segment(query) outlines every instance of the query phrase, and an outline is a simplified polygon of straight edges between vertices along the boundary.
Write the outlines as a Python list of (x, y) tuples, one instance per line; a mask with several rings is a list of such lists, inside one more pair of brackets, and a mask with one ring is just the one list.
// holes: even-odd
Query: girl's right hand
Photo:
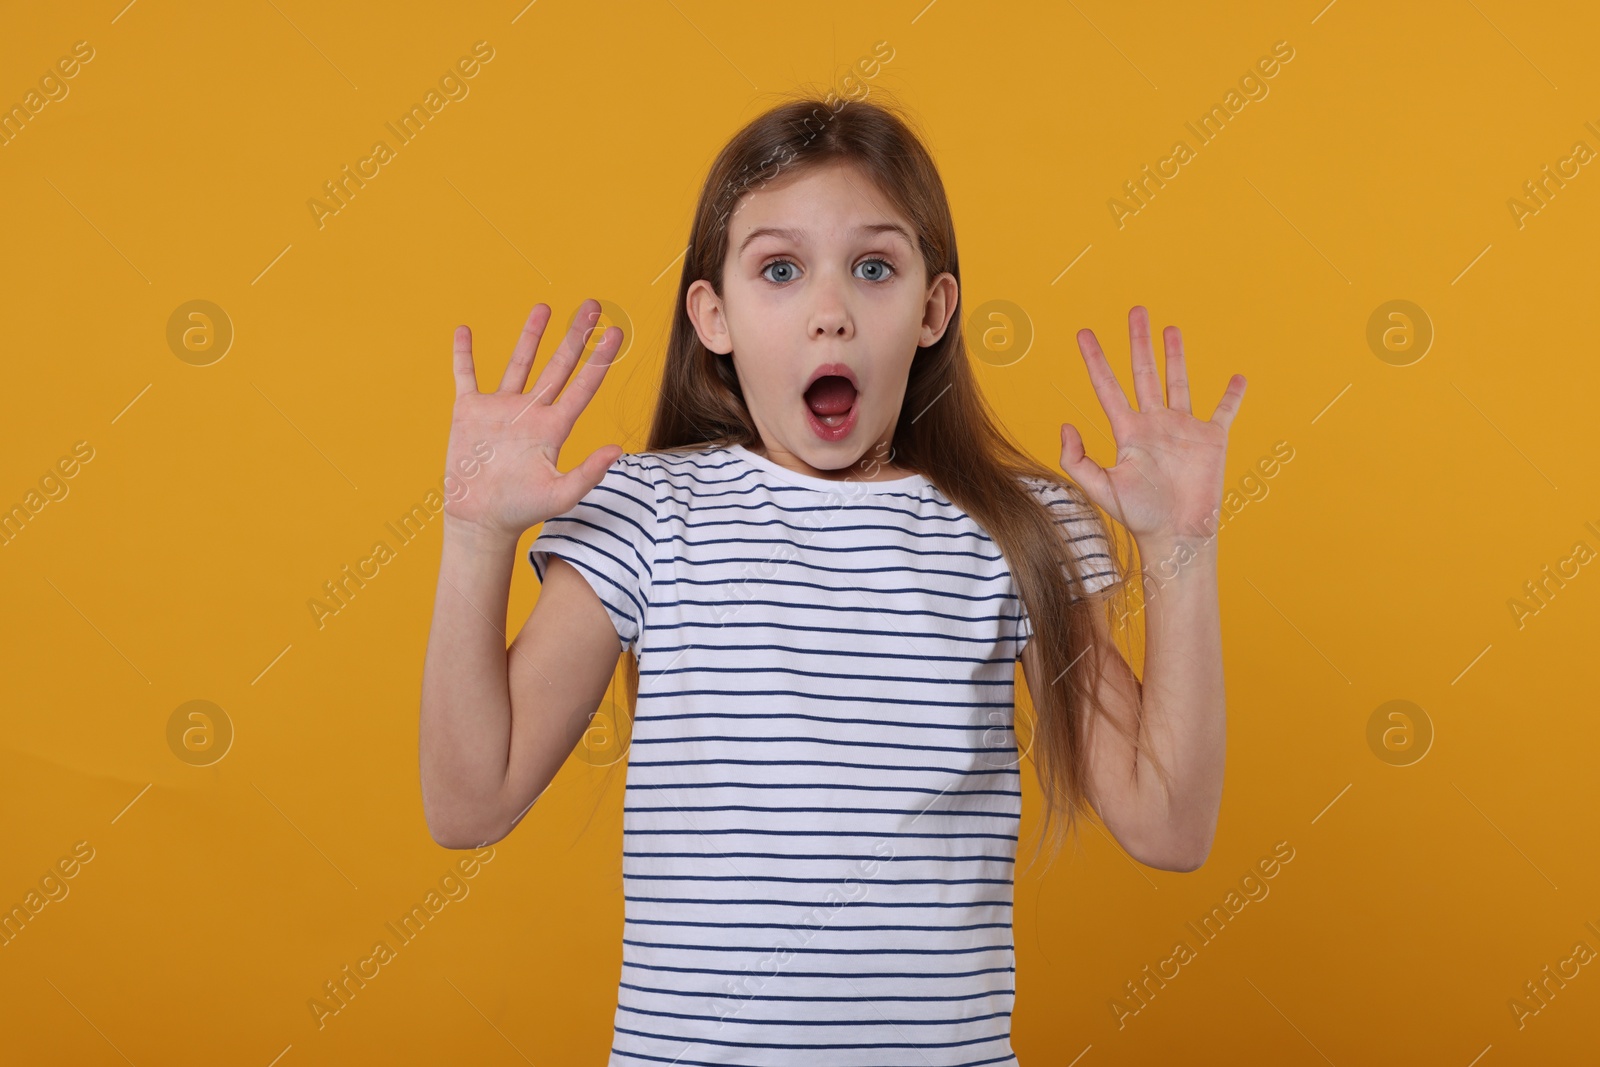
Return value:
[(570, 330), (527, 394), (523, 392), (551, 309), (545, 303), (534, 306), (496, 392), (485, 393), (478, 390), (469, 328), (463, 324), (455, 330), (453, 366), (456, 388), (445, 470), (451, 478), (443, 510), (448, 524), (515, 540), (527, 529), (574, 507), (600, 480), (625, 449), (611, 444), (598, 449), (572, 470), (563, 474), (557, 467), (559, 452), (577, 419), (598, 388), (624, 336), (619, 328), (610, 327), (569, 386), (568, 381), (601, 311), (597, 300), (585, 300)]

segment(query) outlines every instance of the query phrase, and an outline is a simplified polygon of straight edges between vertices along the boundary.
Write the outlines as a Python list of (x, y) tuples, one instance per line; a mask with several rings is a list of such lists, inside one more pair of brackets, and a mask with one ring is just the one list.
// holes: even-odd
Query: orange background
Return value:
[[(94, 454), (0, 551), (5, 605), (0, 905), (19, 903), (82, 841), (93, 854), (0, 954), (0, 1017), (9, 1059), (99, 1064), (604, 1063), (620, 961), (620, 775), (574, 756), (525, 822), (465, 879), (423, 824), (416, 755), (419, 684), (441, 543), (435, 518), (320, 629), (306, 604), (440, 483), (451, 400), (451, 330), (471, 324), (484, 387), (493, 387), (531, 305), (549, 302), (561, 327), (584, 297), (603, 298), (631, 345), (568, 444), (568, 466), (605, 442), (642, 449), (691, 212), (710, 158), (740, 125), (796, 87), (835, 88), (883, 40), (894, 52), (868, 82), (914, 110), (940, 163), (961, 236), (965, 311), (1011, 302), (981, 380), (1019, 440), (1054, 464), (1061, 421), (1077, 423), (1097, 460), (1114, 454), (1072, 335), (1092, 327), (1127, 383), (1126, 311), (1137, 302), (1184, 330), (1197, 406), (1207, 415), (1235, 371), (1251, 383), (1231, 437), (1229, 485), (1255, 494), (1220, 534), (1230, 741), (1222, 819), (1210, 861), (1190, 875), (1140, 868), (1093, 828), (1049, 870), (1018, 864), (1016, 1046), (1022, 1063), (1551, 1064), (1593, 1059), (1600, 981), (1592, 960), (1519, 1026), (1508, 1002), (1583, 944), (1600, 951), (1592, 663), (1600, 579), (1584, 564), (1520, 623), (1511, 603), (1583, 543), (1600, 549), (1592, 326), (1600, 178), (1590, 161), (1521, 226), (1507, 203), (1581, 142), (1600, 150), (1595, 14), (1588, 5), (1305, 3), (1145, 9), (1090, 0), (1072, 5), (567, 3), (376, 6), (344, 11), (292, 0), (237, 6), (112, 3), (31, 8), (0, 37), (0, 103), (18, 102), (82, 39), (94, 55), (0, 152), (7, 215), (0, 505), (20, 504), (81, 440)], [(495, 50), (455, 99), (320, 228), (307, 205), (480, 40)], [(1295, 53), (1226, 127), (1119, 229), (1107, 205), (1281, 40)], [(1268, 887), (1120, 1028), (1110, 1005), (1281, 841), (1294, 850)], [(320, 1029), (308, 1003), (441, 881), (464, 892)], [(220, 760), (191, 766), (168, 724), (192, 700), (216, 704), (234, 734)], [(1390, 300), (1413, 301), (1435, 334), (1428, 351), (1368, 344), (1368, 320)], [(192, 299), (212, 302), (234, 334), (226, 352), (168, 341), (173, 313)], [(1369, 742), (1371, 717), (1390, 700), (1412, 701), (1434, 736), (1420, 761), (1403, 731)], [(519, 559), (509, 625), (527, 617), (538, 583)], [(1270, 479), (1249, 476), (1280, 441), (1294, 450)], [(1032, 843), (1039, 797), (1027, 775), (1023, 849)]]

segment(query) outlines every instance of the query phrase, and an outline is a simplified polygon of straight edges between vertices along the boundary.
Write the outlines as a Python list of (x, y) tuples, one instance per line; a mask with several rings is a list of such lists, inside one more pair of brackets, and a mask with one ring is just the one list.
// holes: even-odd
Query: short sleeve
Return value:
[[(1071, 598), (1075, 603), (1122, 580), (1100, 514), (1081, 496), (1081, 491), (1040, 479), (1028, 479), (1026, 483), (1037, 498), (1049, 508), (1060, 533), (1076, 557), (1081, 574), (1081, 582), (1071, 590)], [(1017, 638), (1019, 652), (1033, 633), (1028, 611), (1019, 599), (1020, 617)]]
[(623, 649), (636, 644), (642, 631), (649, 590), (657, 527), (657, 490), (653, 466), (640, 456), (623, 454), (608, 469), (600, 482), (569, 511), (546, 520), (530, 547), (528, 557), (542, 585), (545, 580), (549, 556), (558, 556), (572, 565), (593, 588), (612, 621)]

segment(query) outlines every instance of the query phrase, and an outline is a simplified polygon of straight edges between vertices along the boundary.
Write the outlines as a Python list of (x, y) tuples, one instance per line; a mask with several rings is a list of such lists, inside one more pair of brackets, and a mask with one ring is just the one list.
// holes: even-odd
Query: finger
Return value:
[(1243, 375), (1235, 374), (1230, 379), (1229, 385), (1213, 414), (1210, 421), (1221, 424), (1225, 430), (1230, 428), (1238, 410), (1247, 386), (1247, 381)]
[(457, 396), (477, 392), (478, 388), (473, 360), (470, 328), (465, 325), (458, 325), (454, 333), (453, 370)]
[(1166, 384), (1167, 406), (1191, 414), (1191, 403), (1182, 336), (1177, 326), (1167, 326), (1163, 333), (1164, 350), (1166, 355)]
[(1077, 333), (1077, 341), (1084, 359), (1092, 386), (1103, 409), (1110, 418), (1114, 432), (1119, 423), (1121, 416), (1132, 411), (1122, 387), (1091, 330), (1083, 329)]
[(588, 340), (587, 331), (598, 319), (600, 314), (599, 302), (591, 298), (581, 304), (572, 326), (535, 382), (532, 401), (548, 405), (553, 404), (570, 376)]
[(1103, 501), (1109, 499), (1109, 477), (1103, 468), (1086, 454), (1081, 436), (1076, 427), (1068, 423), (1062, 425), (1061, 432), (1062, 449), (1061, 466), (1064, 472), (1085, 491), (1093, 503), (1105, 508)]
[(554, 406), (559, 410), (570, 411), (570, 420), (574, 422), (578, 415), (587, 405), (597, 391), (623, 340), (623, 332), (620, 328), (614, 326), (606, 328), (594, 352), (562, 392)]
[(506, 368), (498, 390), (502, 393), (522, 393), (539, 344), (551, 313), (549, 305), (539, 304), (532, 309)]
[(1164, 405), (1160, 378), (1155, 362), (1150, 334), (1148, 311), (1142, 306), (1136, 305), (1129, 312), (1130, 354), (1135, 394), (1140, 412), (1153, 410)]

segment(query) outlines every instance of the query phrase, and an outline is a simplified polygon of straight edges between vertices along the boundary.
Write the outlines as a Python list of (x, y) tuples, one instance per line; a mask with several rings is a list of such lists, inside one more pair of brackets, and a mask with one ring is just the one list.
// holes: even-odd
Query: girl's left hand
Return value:
[(1244, 376), (1234, 374), (1209, 421), (1192, 415), (1181, 334), (1175, 326), (1167, 326), (1163, 334), (1166, 363), (1166, 399), (1155, 363), (1147, 309), (1136, 305), (1129, 312), (1131, 359), (1138, 410), (1133, 409), (1091, 330), (1083, 329), (1076, 335), (1092, 384), (1114, 434), (1117, 462), (1105, 469), (1085, 454), (1082, 437), (1070, 422), (1062, 426), (1061, 468), (1096, 505), (1116, 519), (1137, 539), (1184, 540), (1209, 538), (1216, 531), (1216, 513), (1221, 503), (1227, 435), (1246, 388)]

